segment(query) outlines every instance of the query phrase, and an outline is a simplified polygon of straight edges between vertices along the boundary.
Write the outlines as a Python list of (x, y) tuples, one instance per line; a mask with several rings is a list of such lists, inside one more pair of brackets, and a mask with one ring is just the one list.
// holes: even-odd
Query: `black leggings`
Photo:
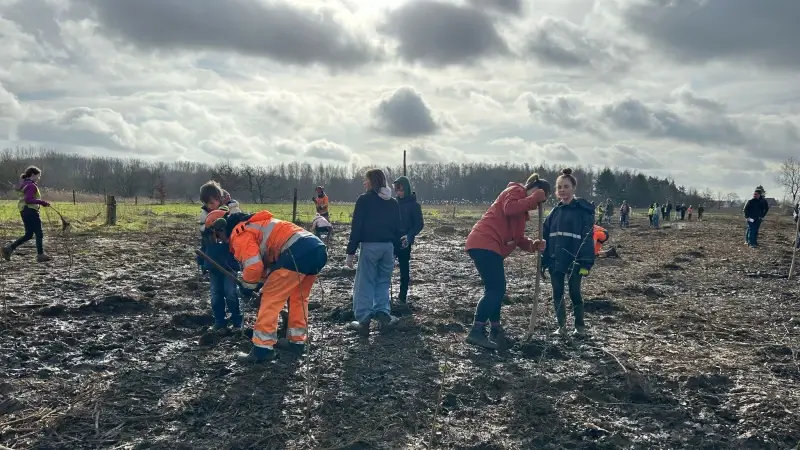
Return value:
[(40, 255), (44, 253), (43, 248), (43, 232), (41, 218), (38, 210), (26, 207), (20, 214), (24, 225), (25, 235), (21, 237), (11, 244), (12, 251), (31, 239), (35, 236), (37, 253)]
[[(573, 305), (573, 312), (576, 327), (580, 326), (584, 326), (584, 306), (581, 294), (581, 284), (582, 276), (580, 275), (578, 267), (574, 267), (567, 283), (566, 281), (571, 301)], [(565, 292), (565, 283), (567, 275), (563, 273), (551, 273), (551, 284), (553, 292), (554, 305), (556, 313), (557, 320), (560, 327), (566, 326), (566, 309), (563, 301), (563, 297)]]

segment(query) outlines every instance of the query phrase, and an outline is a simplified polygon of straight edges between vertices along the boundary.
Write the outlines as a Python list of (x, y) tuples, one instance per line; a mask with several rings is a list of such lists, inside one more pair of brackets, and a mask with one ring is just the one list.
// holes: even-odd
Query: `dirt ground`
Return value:
[[(537, 331), (531, 341), (522, 340), (531, 310), (536, 259), (519, 253), (506, 260), (510, 286), (503, 314), (506, 328), (518, 340), (512, 349), (495, 353), (474, 348), (462, 342), (481, 291), (479, 279), (462, 245), (472, 222), (430, 224), (415, 246), (412, 264), (412, 315), (404, 316), (395, 332), (362, 340), (343, 329), (350, 317), (353, 273), (343, 270), (345, 227), (340, 225), (329, 263), (314, 292), (311, 307), (312, 349), (303, 361), (286, 358), (260, 366), (240, 366), (234, 355), (251, 347), (246, 339), (233, 334), (215, 338), (206, 332), (211, 323), (207, 282), (198, 275), (192, 253), (195, 237), (192, 229), (125, 235), (48, 237), (46, 243), (56, 259), (48, 265), (35, 265), (33, 246), (23, 247), (10, 263), (2, 262), (0, 350), (0, 443), (15, 449), (161, 448), (166, 449), (625, 449), (789, 449), (800, 443), (800, 284), (786, 279), (791, 255), (791, 221), (772, 217), (764, 226), (759, 250), (745, 247), (741, 220), (716, 216), (709, 221), (651, 230), (638, 218), (627, 231), (611, 227), (612, 241), (623, 256), (618, 260), (599, 260), (583, 287), (590, 337), (563, 341), (551, 336), (554, 324), (550, 285), (545, 281)], [(245, 304), (249, 324), (254, 320), (255, 304)]]

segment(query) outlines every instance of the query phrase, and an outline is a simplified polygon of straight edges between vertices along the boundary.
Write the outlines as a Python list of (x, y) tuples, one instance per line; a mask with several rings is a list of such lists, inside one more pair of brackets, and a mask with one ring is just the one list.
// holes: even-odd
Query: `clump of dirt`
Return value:
[(87, 303), (82, 305), (78, 308), (77, 312), (87, 314), (97, 313), (98, 314), (126, 314), (143, 311), (151, 307), (147, 302), (128, 297), (114, 294), (116, 295), (110, 295), (98, 300), (92, 300)]

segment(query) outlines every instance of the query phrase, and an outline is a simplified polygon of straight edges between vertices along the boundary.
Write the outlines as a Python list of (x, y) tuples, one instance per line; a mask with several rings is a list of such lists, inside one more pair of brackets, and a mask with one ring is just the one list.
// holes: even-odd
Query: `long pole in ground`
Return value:
[(796, 225), (795, 234), (793, 254), (788, 276), (788, 279), (791, 280), (793, 276), (798, 246), (798, 242), (800, 231), (800, 217), (798, 217)]
[[(528, 340), (532, 337), (535, 328), (538, 311), (538, 305), (541, 292), (541, 256), (538, 247), (535, 253), (537, 259), (536, 268), (535, 286), (533, 300), (533, 308), (531, 314), (527, 335)], [(543, 208), (541, 202), (538, 206), (538, 216), (537, 239), (542, 239)]]

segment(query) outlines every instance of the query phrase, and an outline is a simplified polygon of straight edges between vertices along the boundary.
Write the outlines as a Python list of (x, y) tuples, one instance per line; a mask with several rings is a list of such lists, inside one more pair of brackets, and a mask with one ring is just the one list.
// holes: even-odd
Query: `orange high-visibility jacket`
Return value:
[(609, 235), (607, 230), (597, 225), (594, 225), (593, 232), (593, 238), (595, 242), (595, 255), (599, 254), (602, 248), (602, 244), (608, 240)]
[(328, 213), (329, 199), (327, 195), (323, 195), (323, 197), (319, 197), (317, 196), (313, 198), (316, 204), (316, 209), (318, 213), (323, 214)]
[(238, 224), (233, 230), (230, 237), (230, 248), (236, 259), (242, 265), (242, 279), (246, 284), (255, 285), (264, 278), (266, 268), (277, 260), (282, 252), (286, 250), (300, 238), (306, 236), (313, 236), (312, 234), (291, 222), (275, 219), (271, 213), (265, 210), (254, 214), (248, 221)]

